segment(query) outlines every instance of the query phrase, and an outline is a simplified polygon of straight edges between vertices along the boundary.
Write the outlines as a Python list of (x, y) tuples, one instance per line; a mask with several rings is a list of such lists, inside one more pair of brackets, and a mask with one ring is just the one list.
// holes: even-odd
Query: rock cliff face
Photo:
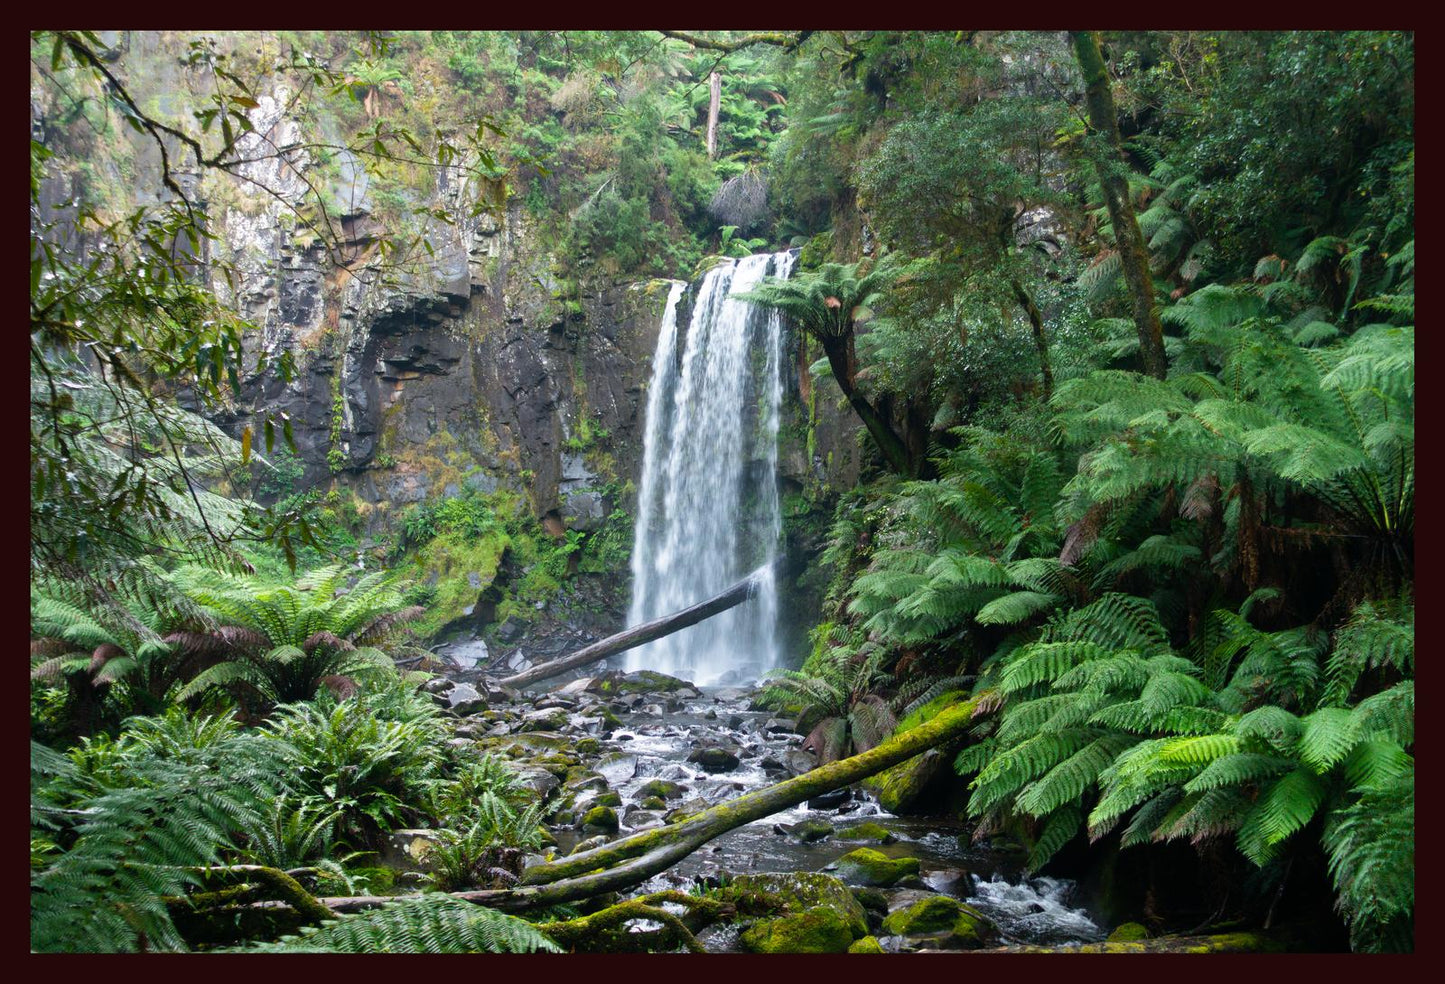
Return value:
[[(464, 482), (487, 492), (503, 487), (521, 493), (553, 530), (593, 530), (611, 509), (631, 510), (641, 461), (645, 389), (667, 292), (665, 281), (624, 282), (571, 292), (551, 279), (551, 258), (531, 239), (521, 210), (513, 207), (500, 222), (485, 216), (446, 232), (426, 265), (389, 277), (375, 267), (352, 274), (333, 266), (321, 245), (298, 244), (281, 218), (229, 212), (222, 241), (240, 272), (236, 302), (262, 331), (253, 343), (273, 360), (289, 350), (299, 371), (289, 384), (271, 371), (244, 381), (242, 401), (219, 422), (238, 434), (258, 412), (284, 412), (290, 416), (303, 468), (297, 487), (314, 487), (334, 480), (374, 507), (370, 519), (377, 527), (410, 503), (457, 494)], [(835, 406), (830, 388), (814, 394), (794, 338), (793, 367), (787, 378), (780, 464), (784, 493), (847, 484), (857, 476), (858, 454), (850, 417)], [(367, 249), (370, 221), (361, 215), (347, 222), (352, 247)]]
[[(599, 530), (616, 511), (633, 514), (641, 465), (647, 380), (667, 293), (667, 281), (576, 283), (557, 280), (552, 245), (516, 200), (498, 212), (460, 218), (453, 224), (414, 215), (417, 204), (466, 217), (477, 194), (457, 167), (433, 171), (426, 202), (388, 203), (345, 150), (326, 163), (275, 148), (304, 144), (302, 122), (288, 116), (289, 92), (276, 81), (249, 112), (254, 131), (239, 142), (240, 181), (218, 174), (176, 176), (215, 237), (201, 242), (197, 259), (211, 267), (213, 288), (257, 328), (245, 341), (253, 371), (242, 377), (241, 396), (213, 419), (233, 436), (285, 413), (298, 451), (266, 455), (278, 469), (249, 492), (264, 501), (310, 489), (332, 490), (349, 499), (374, 543), (414, 504), (459, 496), (469, 487), (484, 493), (506, 492), (520, 514), (530, 513), (553, 538)], [(860, 460), (854, 422), (829, 381), (813, 386), (802, 340), (792, 338), (778, 455), (784, 507), (796, 516), (856, 479)], [(59, 218), (78, 195), (99, 195), (115, 210), (155, 200), (161, 161), (154, 141), (126, 133), (112, 141), (72, 146), (46, 177), (40, 199)], [(164, 36), (136, 32), (126, 37), (129, 83), (163, 112), (187, 111), (186, 78)], [(476, 632), (492, 607), (476, 597), (522, 564), (505, 553), (488, 561), (429, 568), (423, 579), (462, 579), (476, 604), (457, 600), (444, 619), (466, 612)], [(606, 592), (577, 585), (562, 593), (586, 596), (599, 632), (622, 621), (630, 579), (623, 559), (605, 576)], [(326, 240), (305, 229), (291, 206), (305, 207), (318, 187), (337, 217)], [(383, 217), (393, 233), (400, 224), (416, 237), (409, 249), (383, 249)], [(541, 602), (513, 600), (537, 622), (552, 614)], [(51, 107), (35, 106), (31, 123), (45, 132)], [(276, 369), (284, 356), (296, 369), (288, 381)], [(56, 231), (70, 247), (86, 248), (63, 228)], [(816, 539), (788, 537), (808, 551)]]

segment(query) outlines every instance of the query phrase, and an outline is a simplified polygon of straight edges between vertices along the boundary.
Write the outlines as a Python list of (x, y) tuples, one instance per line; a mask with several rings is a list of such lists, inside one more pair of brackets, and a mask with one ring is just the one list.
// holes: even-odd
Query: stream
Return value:
[[(1072, 901), (1076, 887), (1070, 880), (1027, 876), (1023, 854), (971, 843), (965, 826), (952, 816), (895, 816), (883, 810), (872, 793), (858, 786), (795, 806), (728, 832), (640, 886), (631, 894), (640, 895), (667, 888), (686, 890), (740, 873), (827, 871), (840, 856), (865, 846), (891, 857), (914, 857), (920, 861), (920, 877), (883, 891), (892, 910), (939, 892), (967, 903), (996, 922), (1004, 943), (1055, 944), (1103, 940), (1107, 931)], [(663, 822), (672, 808), (700, 809), (778, 782), (810, 766), (812, 758), (789, 722), (765, 710), (749, 710), (752, 688), (706, 688), (615, 697), (608, 705), (622, 724), (601, 740), (599, 756), (589, 764), (622, 799), (617, 811), (621, 837)], [(688, 758), (697, 748), (721, 745), (736, 753), (738, 765), (729, 771), (709, 772)], [(657, 779), (682, 787), (662, 810), (642, 807), (646, 788)], [(898, 838), (892, 843), (856, 838), (849, 833), (865, 823), (880, 824)], [(710, 949), (733, 950), (731, 930), (706, 933), (703, 940)], [(567, 690), (578, 691), (579, 680), (569, 688), (536, 698), (539, 707), (567, 705)], [(579, 830), (555, 830), (561, 855), (585, 838)], [(576, 798), (578, 816), (602, 791), (588, 789)], [(882, 937), (885, 949), (900, 948), (902, 938)], [(573, 724), (585, 725), (584, 713), (570, 713)]]

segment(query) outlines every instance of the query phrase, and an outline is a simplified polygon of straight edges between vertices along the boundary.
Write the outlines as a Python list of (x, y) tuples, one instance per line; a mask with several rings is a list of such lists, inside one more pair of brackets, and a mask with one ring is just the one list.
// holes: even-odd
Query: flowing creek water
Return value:
[[(920, 861), (920, 881), (910, 887), (885, 890), (894, 909), (937, 893), (959, 898), (996, 922), (1005, 943), (1055, 944), (1101, 940), (1106, 933), (1073, 898), (1077, 887), (1069, 880), (1027, 876), (1023, 853), (972, 844), (965, 826), (950, 816), (895, 816), (885, 812), (871, 793), (854, 786), (840, 803), (821, 797), (730, 831), (639, 887), (633, 894), (714, 883), (722, 876), (760, 872), (826, 871), (840, 856), (865, 845), (891, 857), (914, 857)], [(703, 688), (697, 697), (647, 693), (611, 706), (622, 711), (622, 725), (603, 740), (601, 755), (590, 765), (622, 799), (620, 837), (661, 823), (667, 811), (641, 808), (644, 788), (659, 778), (684, 788), (666, 807), (713, 805), (775, 783), (809, 767), (812, 756), (800, 749), (804, 740), (768, 711), (749, 710), (752, 688)], [(696, 748), (722, 745), (736, 752), (737, 768), (712, 774), (687, 758)], [(899, 838), (889, 845), (852, 838), (849, 831), (869, 822), (882, 825)], [(733, 949), (735, 930), (712, 929), (701, 938), (710, 949)], [(821, 820), (834, 830), (816, 840), (804, 840), (797, 827)], [(560, 831), (562, 854), (583, 838), (580, 832)], [(900, 947), (902, 941), (883, 937), (884, 948)], [(578, 801), (579, 812), (590, 799), (585, 796)]]

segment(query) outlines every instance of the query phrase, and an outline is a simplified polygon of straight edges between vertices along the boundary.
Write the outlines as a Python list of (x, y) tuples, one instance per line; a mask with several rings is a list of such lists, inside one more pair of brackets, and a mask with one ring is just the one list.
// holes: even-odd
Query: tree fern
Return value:
[(427, 894), (388, 903), (374, 910), (342, 917), (324, 926), (304, 929), (300, 935), (283, 937), (279, 942), (248, 947), (245, 952), (336, 953), (510, 953), (561, 952), (560, 948), (531, 924), (519, 918), (491, 910), (444, 895)]
[(1329, 858), (1329, 870), (1336, 889), (1336, 907), (1348, 921), (1353, 951), (1408, 952), (1413, 950), (1415, 863), (1414, 773), (1412, 768), (1387, 781), (1369, 786), (1357, 801), (1331, 817), (1322, 839)]

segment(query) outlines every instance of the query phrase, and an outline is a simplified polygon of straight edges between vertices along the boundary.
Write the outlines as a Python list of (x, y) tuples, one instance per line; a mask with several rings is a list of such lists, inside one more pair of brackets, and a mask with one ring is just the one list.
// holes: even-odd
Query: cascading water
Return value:
[[(679, 333), (677, 312), (686, 284), (673, 284), (659, 335), (648, 399), (643, 464), (632, 564), (634, 581), (629, 626), (668, 614), (710, 598), (775, 556), (782, 527), (775, 467), (781, 394), (782, 324), (779, 314), (736, 299), (735, 295), (754, 288), (767, 274), (787, 278), (793, 263), (792, 253), (750, 256), (712, 269), (702, 280), (685, 333)], [(776, 664), (776, 589), (771, 573), (763, 574), (753, 600), (628, 653), (627, 670), (650, 669), (686, 678), (700, 685), (755, 679)]]

